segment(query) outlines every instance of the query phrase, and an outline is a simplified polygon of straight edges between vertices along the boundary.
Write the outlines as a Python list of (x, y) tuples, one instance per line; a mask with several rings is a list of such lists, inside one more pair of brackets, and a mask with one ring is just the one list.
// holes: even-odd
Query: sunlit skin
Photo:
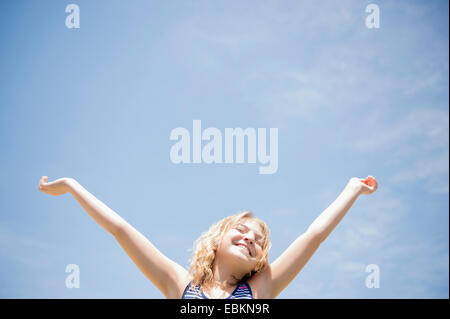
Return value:
[[(105, 230), (112, 234), (127, 254), (148, 279), (161, 291), (166, 298), (180, 298), (186, 286), (192, 280), (187, 270), (164, 255), (144, 236), (115, 212), (90, 193), (73, 178), (60, 178), (48, 183), (48, 176), (43, 176), (39, 182), (39, 190), (44, 193), (56, 196), (69, 193), (74, 197), (88, 214)], [(372, 175), (364, 179), (354, 177), (350, 179), (341, 193), (312, 223), (277, 259), (249, 278), (248, 283), (251, 288), (254, 298), (274, 298), (281, 293), (303, 268), (320, 245), (339, 223), (359, 196), (363, 194), (368, 195), (376, 191), (378, 187), (378, 182)], [(249, 219), (245, 219), (225, 233), (220, 243), (216, 249), (216, 256), (212, 266), (214, 281), (212, 288), (203, 292), (212, 298), (224, 298), (230, 294), (238, 281), (253, 270), (262, 251), (260, 243), (262, 239), (262, 230), (256, 221)]]
[(223, 237), (221, 243), (217, 249), (215, 260), (213, 264), (213, 270), (216, 287), (208, 291), (203, 291), (207, 296), (217, 298), (230, 295), (234, 289), (239, 280), (254, 269), (259, 258), (262, 254), (262, 250), (263, 240), (262, 231), (258, 223), (252, 220), (244, 220), (233, 226)]

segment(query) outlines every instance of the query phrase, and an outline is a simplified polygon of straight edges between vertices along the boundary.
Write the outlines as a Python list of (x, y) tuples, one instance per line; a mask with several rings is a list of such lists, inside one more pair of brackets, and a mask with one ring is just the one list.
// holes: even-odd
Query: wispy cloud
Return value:
[(28, 236), (19, 234), (3, 227), (0, 227), (0, 252), (5, 258), (32, 268), (39, 267), (43, 265), (49, 265), (51, 261), (46, 261), (46, 259), (40, 258), (36, 258), (37, 254), (41, 254), (49, 251), (50, 247), (48, 243), (40, 241), (35, 238), (29, 238)]
[[(330, 273), (330, 281), (316, 294), (326, 298), (340, 298), (332, 291), (345, 291), (349, 298), (370, 297), (369, 290), (365, 286), (365, 279), (368, 274), (365, 270), (366, 266), (373, 263), (380, 267), (381, 279), (383, 286), (386, 290), (380, 290), (376, 292), (386, 298), (397, 298), (395, 294), (387, 292), (392, 289), (398, 289), (401, 281), (401, 289), (400, 293), (402, 297), (421, 298), (433, 297), (436, 292), (436, 287), (442, 286), (446, 273), (448, 279), (448, 251), (445, 247), (445, 243), (433, 244), (435, 239), (429, 238), (425, 241), (421, 238), (403, 238), (403, 229), (412, 217), (412, 208), (407, 205), (390, 190), (385, 187), (380, 189), (374, 194), (364, 198), (359, 198), (357, 203), (349, 212), (339, 226), (322, 245), (314, 257), (314, 266), (321, 269), (311, 273), (318, 275), (325, 270)], [(428, 282), (427, 290), (412, 292), (419, 282)], [(427, 260), (426, 264), (421, 262), (422, 259)], [(429, 248), (434, 245), (434, 249)]]
[(443, 69), (437, 72), (427, 75), (423, 78), (420, 76), (415, 79), (410, 86), (404, 89), (404, 94), (408, 96), (414, 96), (421, 92), (428, 92), (431, 90), (432, 93), (438, 92), (442, 92), (448, 88), (448, 79), (445, 78), (448, 73), (448, 63), (447, 65), (447, 70)]
[[(51, 42), (41, 48), (42, 54), (64, 52), (66, 58), (78, 62), (64, 65), (64, 73), (80, 75), (98, 60), (90, 55), (77, 56), (76, 51), (89, 52), (95, 42), (101, 56), (110, 57), (112, 67), (85, 77), (80, 81), (57, 81), (64, 60), (55, 59), (34, 73), (41, 81), (21, 81), (22, 77), (6, 77), (7, 99), (17, 102), (18, 108), (6, 108), (4, 119), (20, 119), (29, 112), (38, 123), (60, 123), (63, 112), (61, 92), (81, 92), (71, 96), (72, 105), (94, 105), (85, 113), (76, 112), (66, 103), (75, 127), (81, 132), (107, 132), (96, 137), (96, 145), (114, 145), (114, 150), (124, 154), (138, 150), (141, 158), (160, 158), (162, 162), (143, 163), (145, 168), (127, 164), (125, 178), (153, 173), (151, 181), (159, 185), (159, 212), (173, 211), (170, 225), (163, 223), (169, 214), (144, 214), (143, 225), (159, 225), (159, 232), (148, 229), (149, 239), (167, 256), (185, 266), (190, 255), (188, 250), (203, 229), (196, 209), (187, 211), (183, 201), (173, 201), (174, 196), (198, 199), (198, 205), (217, 205), (218, 197), (262, 205), (271, 229), (274, 246), (269, 256), (273, 261), (312, 221), (319, 206), (323, 208), (337, 197), (335, 184), (347, 173), (366, 172), (379, 178), (380, 186), (375, 194), (360, 198), (298, 276), (280, 297), (297, 298), (420, 297), (448, 297), (448, 212), (444, 210), (448, 201), (448, 27), (448, 1), (378, 1), (381, 11), (381, 29), (375, 30), (365, 28), (366, 2), (356, 0), (292, 1), (243, 1), (234, 3), (198, 0), (175, 4), (161, 2), (135, 13), (119, 1), (105, 14), (99, 14), (97, 25), (86, 25), (77, 44), (79, 50), (73, 50), (73, 41)], [(45, 243), (35, 236), (35, 225), (21, 223), (21, 227), (0, 226), (0, 295), (5, 297), (24, 296), (111, 297), (127, 295), (162, 298), (159, 291), (146, 280), (117, 244), (108, 243), (99, 256), (96, 244), (105, 236), (97, 227), (94, 239), (67, 238), (68, 255), (61, 254), (65, 247), (56, 246), (55, 235), (44, 231)], [(280, 154), (284, 167), (270, 180), (243, 175), (210, 174), (211, 170), (199, 166), (194, 173), (196, 187), (175, 187), (166, 176), (192, 184), (192, 169), (165, 165), (169, 129), (191, 121), (194, 115), (207, 119), (215, 116), (249, 125), (262, 118), (268, 127), (280, 127)], [(15, 125), (16, 134), (5, 135), (3, 148), (18, 151), (5, 159), (12, 169), (4, 172), (13, 185), (5, 188), (4, 198), (17, 198), (21, 183), (43, 167), (80, 172), (80, 163), (90, 163), (87, 168), (107, 162), (111, 170), (96, 170), (99, 183), (129, 161), (126, 157), (108, 156), (102, 147), (91, 147), (89, 154), (72, 147), (70, 152), (60, 152), (47, 138), (54, 135), (53, 125), (44, 125), (37, 131), (30, 125)], [(13, 43), (22, 33), (37, 39), (39, 34), (20, 15), (23, 10), (16, 10), (15, 17), (8, 20), (10, 49), (2, 52), (15, 74), (28, 74), (27, 64), (40, 64), (39, 55), (27, 55), (25, 63), (19, 51), (32, 51), (26, 42)], [(90, 290), (67, 291), (64, 284), (64, 267), (73, 257), (83, 268), (83, 283), (92, 278)], [(370, 290), (365, 287), (365, 265), (377, 263), (381, 270), (381, 290)], [(45, 154), (56, 154), (61, 166), (49, 165), (47, 157), (29, 157), (37, 146)], [(111, 12), (123, 12), (119, 33), (105, 27), (117, 16)], [(43, 205), (33, 196), (21, 203), (24, 212)], [(50, 1), (27, 11), (50, 12), (54, 4)], [(53, 38), (61, 38), (61, 29), (47, 24), (46, 31)], [(99, 12), (104, 4), (86, 2), (85, 11)], [(120, 284), (107, 286), (118, 277), (117, 267), (103, 267), (115, 263), (123, 269)], [(124, 211), (140, 211), (135, 202), (124, 199)], [(12, 214), (17, 208), (14, 201), (5, 201), (4, 214)], [(140, 178), (143, 202), (147, 201), (148, 180)], [(115, 189), (114, 197), (126, 197), (127, 182)], [(54, 96), (42, 93), (42, 87), (53, 88), (56, 81), (59, 87)], [(148, 129), (136, 130), (130, 112)], [(111, 117), (124, 118), (119, 127), (111, 127)], [(5, 216), (18, 225), (24, 214)], [(19, 165), (17, 158), (32, 159), (32, 165)], [(66, 145), (76, 145), (80, 134), (75, 133)], [(207, 212), (213, 221), (222, 218), (217, 211)], [(124, 138), (119, 143), (110, 137), (115, 132)], [(72, 225), (76, 233), (89, 231)], [(126, 38), (126, 50), (117, 47)], [(185, 223), (180, 223), (180, 215), (188, 216)], [(20, 95), (25, 84), (28, 94)], [(155, 137), (149, 146), (149, 134)], [(99, 258), (107, 258), (107, 263), (99, 262)], [(130, 271), (137, 275), (129, 280)]]
[(376, 152), (389, 154), (387, 163), (398, 167), (395, 173), (388, 177), (387, 182), (395, 184), (420, 180), (426, 180), (429, 192), (448, 193), (449, 134), (449, 114), (447, 109), (431, 108), (414, 108), (393, 123), (386, 119), (379, 121), (380, 124), (372, 123), (376, 129), (368, 132), (365, 136), (360, 138), (353, 143), (349, 143), (349, 147), (358, 152)]
[[(393, 123), (387, 119), (378, 119), (380, 124), (377, 124), (376, 131), (370, 131), (366, 132), (365, 136), (358, 139), (352, 145), (355, 150), (363, 152), (371, 150), (375, 150), (383, 152), (387, 151), (397, 153), (403, 156), (411, 156), (413, 151), (428, 152), (436, 150), (442, 150), (448, 148), (449, 138), (448, 139), (449, 119), (449, 111), (431, 107), (429, 108), (418, 108), (410, 110), (406, 114), (401, 116), (397, 121)], [(409, 148), (413, 145), (413, 149)]]

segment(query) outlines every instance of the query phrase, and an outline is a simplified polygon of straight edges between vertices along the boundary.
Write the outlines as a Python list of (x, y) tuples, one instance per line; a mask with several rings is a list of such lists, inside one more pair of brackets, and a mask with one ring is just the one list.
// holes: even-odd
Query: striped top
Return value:
[[(234, 291), (226, 299), (253, 299), (253, 295), (250, 287), (247, 282), (240, 282), (236, 287)], [(194, 286), (189, 283), (185, 289), (181, 298), (184, 299), (210, 299), (201, 291), (200, 286)]]

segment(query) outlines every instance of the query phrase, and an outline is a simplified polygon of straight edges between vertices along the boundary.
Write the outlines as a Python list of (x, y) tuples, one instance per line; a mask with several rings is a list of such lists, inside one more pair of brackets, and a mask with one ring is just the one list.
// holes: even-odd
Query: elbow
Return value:
[(117, 227), (113, 227), (107, 231), (114, 237), (117, 238), (119, 235), (119, 228)]
[(117, 238), (122, 235), (125, 231), (125, 224), (119, 223), (121, 224), (117, 223), (119, 224), (114, 224), (109, 227), (108, 232), (116, 238)]
[(325, 231), (321, 229), (317, 228), (308, 228), (307, 232), (306, 232), (311, 239), (315, 242), (316, 242), (317, 246), (319, 245), (325, 240), (326, 236)]

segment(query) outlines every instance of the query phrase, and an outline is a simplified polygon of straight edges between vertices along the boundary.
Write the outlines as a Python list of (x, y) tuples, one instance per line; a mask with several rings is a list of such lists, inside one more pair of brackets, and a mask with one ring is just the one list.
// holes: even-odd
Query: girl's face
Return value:
[(262, 248), (264, 240), (260, 224), (250, 219), (246, 219), (240, 221), (234, 225), (232, 227), (224, 236), (218, 248), (217, 253), (219, 256), (223, 256), (227, 258), (234, 257), (236, 261), (246, 267), (245, 271), (248, 272), (252, 271), (255, 267), (262, 254)]

